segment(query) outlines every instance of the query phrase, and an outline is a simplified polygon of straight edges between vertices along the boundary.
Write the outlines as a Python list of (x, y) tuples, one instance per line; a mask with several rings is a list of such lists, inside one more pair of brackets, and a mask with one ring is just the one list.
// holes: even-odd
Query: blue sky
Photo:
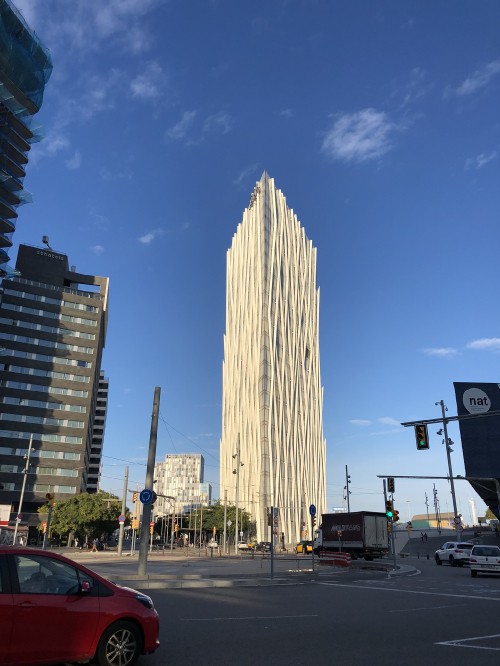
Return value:
[[(33, 148), (25, 184), (35, 201), (21, 210), (14, 243), (41, 244), (42, 234), (81, 271), (110, 277), (109, 329), (103, 365), (111, 382), (102, 486), (121, 494), (124, 465), (129, 462), (131, 483), (143, 487), (154, 386), (162, 386), (157, 458), (169, 453), (200, 452), (205, 456), (206, 477), (219, 497), (218, 454), (221, 424), (221, 373), (225, 319), (225, 255), (256, 181), (266, 169), (286, 196), (318, 252), (321, 367), (324, 396), (324, 430), (327, 443), (327, 506), (341, 506), (347, 464), (351, 478), (351, 509), (383, 509), (382, 482), (376, 474), (446, 476), (446, 451), (431, 427), (431, 451), (417, 452), (412, 430), (400, 427), (399, 422), (439, 417), (441, 398), (456, 415), (452, 381), (499, 381), (500, 326), (498, 295), (500, 120), (500, 5), (496, 2), (407, 1), (237, 0), (17, 0), (16, 5), (52, 53), (54, 68), (38, 120), (45, 128), (45, 140)], [(396, 480), (396, 503), (402, 517), (424, 512), (426, 492), (432, 514), (433, 480)], [(466, 482), (456, 482), (459, 509), (470, 522), (469, 498), (476, 498), (479, 516), (485, 508)], [(451, 423), (453, 472), (464, 474), (458, 428)], [(442, 511), (453, 510), (447, 481), (435, 481)]]

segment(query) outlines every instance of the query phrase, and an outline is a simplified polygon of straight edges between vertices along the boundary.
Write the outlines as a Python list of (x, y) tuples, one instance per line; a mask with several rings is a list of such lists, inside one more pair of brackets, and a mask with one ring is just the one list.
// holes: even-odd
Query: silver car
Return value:
[(488, 573), (500, 573), (500, 549), (498, 546), (486, 545), (476, 545), (471, 549), (470, 562), (471, 576), (476, 577), (479, 572)]
[(462, 542), (450, 541), (445, 543), (442, 547), (435, 552), (435, 558), (436, 564), (441, 565), (445, 562), (450, 564), (452, 566), (462, 566), (469, 563), (470, 554), (474, 544), (470, 542)]

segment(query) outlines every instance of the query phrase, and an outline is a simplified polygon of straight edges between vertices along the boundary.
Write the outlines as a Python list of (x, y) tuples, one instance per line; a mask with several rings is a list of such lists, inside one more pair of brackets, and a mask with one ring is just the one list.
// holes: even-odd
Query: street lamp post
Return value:
[(456, 532), (457, 541), (460, 540), (460, 532), (459, 528), (460, 520), (458, 513), (454, 485), (450, 452), (452, 451), (451, 446), (451, 441), (448, 436), (447, 429), (447, 423), (445, 415), (446, 407), (443, 400), (434, 403), (441, 406), (443, 425), (444, 441), (446, 448), (449, 475), (450, 489), (452, 498), (454, 515), (454, 521)]
[(26, 482), (28, 471), (30, 459), (31, 452), (32, 448), (33, 434), (31, 434), (30, 437), (26, 460), (22, 485), (21, 492), (15, 524), (13, 543), (14, 547), (16, 545), (18, 529), (20, 523), (22, 518), (22, 514), (21, 513), (25, 490)]

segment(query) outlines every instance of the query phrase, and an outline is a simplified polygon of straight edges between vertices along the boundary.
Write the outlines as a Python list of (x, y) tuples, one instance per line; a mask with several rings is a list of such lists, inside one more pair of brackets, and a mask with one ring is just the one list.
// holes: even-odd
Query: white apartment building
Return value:
[(326, 507), (326, 448), (322, 423), (323, 391), (320, 380), (319, 336), (319, 291), (316, 286), (316, 251), (293, 211), (288, 207), (283, 193), (275, 187), (274, 180), (264, 173), (255, 187), (227, 254), (226, 327), (224, 341), (220, 491), (222, 496), (227, 492), (228, 501), (249, 512), (257, 523), (257, 540), (270, 540), (270, 529), (267, 524), (268, 507), (275, 506), (280, 513), (275, 535), (289, 543), (297, 542), (305, 532), (311, 538), (309, 506), (315, 504), (319, 517)]
[(155, 483), (154, 487), (158, 497), (155, 506), (155, 515), (160, 516), (172, 513), (179, 514), (187, 513), (192, 509), (202, 506), (209, 506), (211, 502), (211, 485), (204, 482), (204, 457), (200, 454), (166, 454), (164, 462), (156, 463), (154, 475)]

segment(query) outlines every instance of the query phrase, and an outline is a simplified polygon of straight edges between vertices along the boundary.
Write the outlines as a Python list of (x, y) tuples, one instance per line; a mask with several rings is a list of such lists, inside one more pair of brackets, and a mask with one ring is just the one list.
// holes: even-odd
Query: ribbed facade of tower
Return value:
[[(279, 515), (276, 537), (288, 543), (311, 537), (309, 506), (314, 503), (319, 515), (325, 510), (326, 450), (322, 422), (323, 391), (320, 378), (319, 334), (319, 291), (316, 286), (316, 251), (293, 211), (288, 207), (283, 193), (275, 187), (274, 180), (265, 173), (255, 187), (227, 254), (226, 329), (224, 340), (221, 458), (221, 497), (227, 491), (228, 501), (249, 512), (256, 522), (258, 540), (270, 540), (267, 516), (269, 506), (277, 507)], [(237, 470), (238, 448), (240, 465)]]
[(36, 35), (27, 25), (19, 12), (8, 0), (0, 0), (0, 277), (14, 271), (7, 263), (9, 259), (9, 249), (12, 245), (12, 237), (16, 227), (17, 208), (24, 203), (31, 201), (31, 196), (24, 188), (23, 184), (30, 146), (40, 139), (40, 131), (32, 126), (33, 117), (41, 107), (44, 89), (52, 70), (52, 61), (49, 53), (41, 43)]

